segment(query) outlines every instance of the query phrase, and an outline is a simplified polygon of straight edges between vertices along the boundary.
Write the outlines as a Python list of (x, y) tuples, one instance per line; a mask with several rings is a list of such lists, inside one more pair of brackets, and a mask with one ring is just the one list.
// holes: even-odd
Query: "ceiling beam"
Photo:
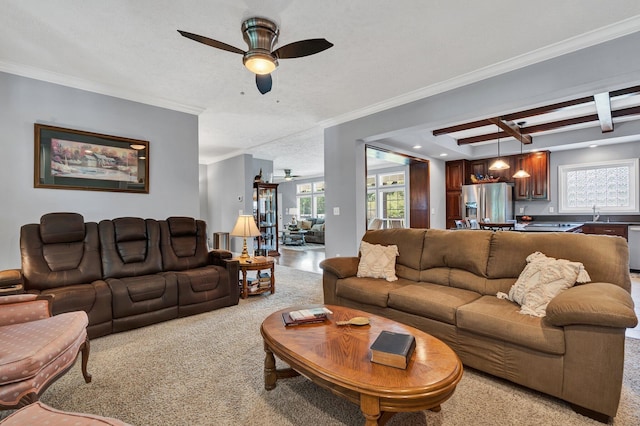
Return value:
[[(508, 114), (494, 118), (510, 121), (514, 121), (534, 116), (548, 113), (560, 110), (567, 107), (586, 103), (593, 102), (593, 96), (588, 96), (544, 106)], [(433, 135), (435, 136), (457, 132), (485, 126), (492, 124), (487, 118), (475, 121), (433, 130)]]
[(593, 98), (594, 98), (597, 113), (602, 133), (612, 132), (614, 129), (611, 112), (610, 96), (609, 92), (604, 92), (602, 93), (594, 94)]
[[(597, 114), (589, 115), (546, 123), (524, 127), (521, 128), (521, 131), (526, 134), (533, 134), (557, 129), (563, 127), (591, 122), (596, 122), (599, 118)], [(458, 145), (464, 145), (488, 141), (498, 138), (505, 138), (509, 136), (506, 132), (501, 132), (497, 134), (493, 133), (480, 135), (472, 137), (459, 139), (458, 141)], [(611, 113), (613, 118), (617, 118), (632, 115), (640, 115), (640, 106), (635, 106), (613, 111)]]
[(523, 134), (519, 126), (512, 122), (508, 122), (498, 118), (489, 118), (488, 120), (502, 129), (506, 133), (510, 136), (518, 140), (523, 144), (531, 144), (532, 140), (531, 136), (527, 134)]

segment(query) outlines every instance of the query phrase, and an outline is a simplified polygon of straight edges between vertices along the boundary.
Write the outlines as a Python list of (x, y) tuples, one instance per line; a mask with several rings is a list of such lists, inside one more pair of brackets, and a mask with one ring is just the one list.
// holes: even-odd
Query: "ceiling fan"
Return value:
[(284, 180), (285, 181), (291, 181), (295, 178), (300, 177), (299, 175), (294, 175), (290, 174), (292, 173), (291, 169), (283, 169), (285, 174), (283, 175), (285, 176), (275, 176)]
[(279, 34), (279, 27), (273, 22), (264, 18), (255, 17), (245, 20), (242, 24), (241, 29), (243, 33), (243, 37), (249, 48), (245, 51), (222, 42), (199, 35), (180, 30), (177, 31), (185, 37), (215, 48), (243, 55), (243, 63), (247, 69), (256, 74), (256, 84), (259, 91), (264, 94), (270, 91), (272, 87), (272, 79), (270, 73), (277, 68), (279, 59), (297, 58), (312, 55), (323, 51), (333, 46), (333, 44), (322, 38), (302, 40), (285, 45), (273, 50)]

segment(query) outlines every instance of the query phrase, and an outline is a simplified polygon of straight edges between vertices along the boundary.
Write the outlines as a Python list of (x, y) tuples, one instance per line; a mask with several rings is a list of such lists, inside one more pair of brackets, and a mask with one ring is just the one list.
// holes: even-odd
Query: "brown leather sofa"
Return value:
[[(363, 310), (408, 324), (436, 336), (454, 349), (465, 365), (568, 401), (576, 411), (602, 420), (616, 415), (620, 398), (624, 365), (625, 329), (636, 325), (628, 263), (629, 255), (626, 241), (620, 237), (553, 232), (532, 234), (506, 231), (414, 229), (369, 230), (362, 239), (370, 244), (397, 245), (399, 253), (394, 267), (399, 280), (390, 282), (383, 279), (357, 277), (359, 257), (338, 257), (322, 261), (324, 302)], [(545, 318), (519, 314), (520, 305), (497, 297), (497, 292), (507, 293), (527, 264), (525, 259), (537, 250), (553, 258), (582, 262), (591, 279), (589, 283), (577, 284), (555, 296), (547, 306)]]
[[(96, 337), (237, 304), (239, 299), (238, 282), (238, 262), (231, 260), (231, 252), (223, 250), (208, 251), (206, 240), (206, 225), (203, 221), (185, 217), (172, 217), (162, 220), (128, 217), (85, 223), (82, 215), (75, 213), (52, 213), (43, 215), (39, 224), (27, 224), (22, 227), (20, 239), (22, 265), (21, 274), (24, 291), (36, 294), (49, 294), (53, 296), (53, 314), (81, 310), (87, 312), (89, 323), (87, 330), (90, 338)], [(14, 278), (16, 274), (3, 274)]]

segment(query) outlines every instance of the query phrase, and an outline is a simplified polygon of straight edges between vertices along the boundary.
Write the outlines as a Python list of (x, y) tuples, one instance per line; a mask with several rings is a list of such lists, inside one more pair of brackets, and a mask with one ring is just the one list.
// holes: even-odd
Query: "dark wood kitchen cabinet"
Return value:
[(515, 183), (515, 199), (520, 201), (525, 200), (550, 200), (549, 181), (549, 159), (550, 155), (549, 151), (539, 151), (521, 156), (517, 156), (512, 174), (516, 171), (522, 168), (530, 174), (529, 178), (514, 179)]
[(582, 227), (582, 232), (585, 234), (592, 234), (607, 235), (620, 236), (628, 240), (628, 224), (614, 224), (605, 222), (599, 223), (593, 222), (591, 223), (585, 223)]
[(467, 184), (471, 178), (466, 176), (471, 174), (468, 160), (464, 160), (446, 161), (445, 168), (446, 202), (446, 228), (455, 228), (455, 220), (462, 219), (461, 215), (460, 202), (462, 191), (462, 185)]
[(446, 190), (449, 191), (461, 190), (462, 187), (465, 183), (465, 178), (466, 172), (468, 168), (468, 161), (464, 160), (457, 160), (453, 161), (446, 162), (445, 168), (446, 180)]

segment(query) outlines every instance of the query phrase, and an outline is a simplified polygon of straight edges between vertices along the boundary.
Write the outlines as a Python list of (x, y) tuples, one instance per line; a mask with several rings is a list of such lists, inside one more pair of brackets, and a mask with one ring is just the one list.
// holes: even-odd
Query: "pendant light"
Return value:
[(495, 171), (498, 170), (505, 170), (510, 168), (510, 166), (504, 161), (500, 158), (500, 140), (498, 135), (498, 143), (497, 141), (498, 149), (498, 157), (496, 161), (492, 164), (490, 165), (489, 170)]
[[(523, 169), (525, 168), (522, 168), (516, 172), (512, 177), (517, 179), (520, 178), (526, 178), (530, 177), (530, 174)], [(520, 159), (522, 159), (523, 151), (523, 144), (521, 141), (521, 150)], [(521, 129), (525, 122), (521, 122), (517, 124)]]

